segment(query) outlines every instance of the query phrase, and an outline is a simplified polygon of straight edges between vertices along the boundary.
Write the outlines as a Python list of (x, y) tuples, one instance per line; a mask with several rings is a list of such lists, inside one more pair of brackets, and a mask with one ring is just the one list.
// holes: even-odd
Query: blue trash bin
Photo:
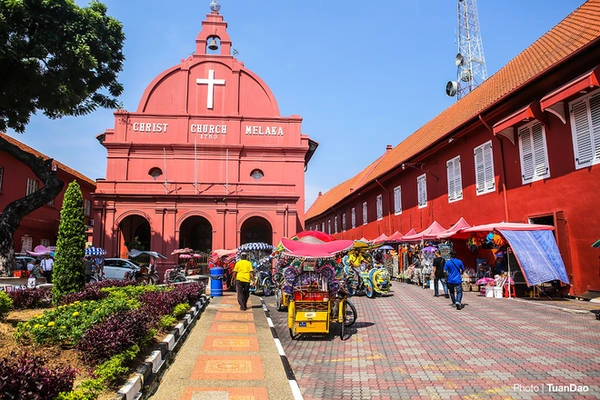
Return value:
[(210, 269), (211, 291), (211, 297), (218, 296), (223, 296), (223, 285), (224, 267), (216, 266)]

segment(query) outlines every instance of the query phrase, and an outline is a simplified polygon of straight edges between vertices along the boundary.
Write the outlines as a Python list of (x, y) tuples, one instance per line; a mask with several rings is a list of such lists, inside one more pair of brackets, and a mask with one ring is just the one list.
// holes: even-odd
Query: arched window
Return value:
[(256, 180), (259, 180), (264, 177), (264, 173), (259, 169), (255, 169), (251, 172), (250, 176)]
[(149, 170), (148, 175), (149, 175), (155, 180), (163, 174), (161, 169), (157, 167), (154, 167)]

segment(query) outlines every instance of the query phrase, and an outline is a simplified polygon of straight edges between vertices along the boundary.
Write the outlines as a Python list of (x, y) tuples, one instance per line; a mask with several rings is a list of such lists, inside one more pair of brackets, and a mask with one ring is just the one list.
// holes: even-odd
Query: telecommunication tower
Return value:
[(478, 15), (476, 5), (476, 0), (458, 0), (458, 52), (455, 58), (455, 63), (457, 67), (457, 79), (454, 81), (449, 81), (446, 86), (446, 94), (449, 96), (457, 96), (458, 100), (465, 96), (486, 79), (486, 72), (485, 61), (482, 42), (479, 27)]

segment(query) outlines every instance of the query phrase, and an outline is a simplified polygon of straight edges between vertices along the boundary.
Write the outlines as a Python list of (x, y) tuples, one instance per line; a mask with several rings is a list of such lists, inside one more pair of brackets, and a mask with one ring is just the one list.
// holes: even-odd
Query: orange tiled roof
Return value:
[(525, 84), (533, 78), (572, 55), (578, 50), (595, 41), (600, 37), (600, 0), (589, 0), (554, 27), (466, 96), (449, 107), (416, 131), (391, 150), (387, 152), (355, 176), (319, 196), (306, 212), (306, 219), (310, 219), (323, 213), (362, 186), (381, 176), (422, 151), (450, 132), (473, 118)]
[[(28, 146), (6, 134), (0, 131), (0, 136), (4, 139), (12, 144), (17, 146), (21, 149), (36, 156), (41, 158), (46, 159), (52, 158)], [(78, 172), (67, 166), (55, 160), (54, 160), (60, 170), (61, 170), (83, 181), (85, 181), (92, 185), (96, 186), (95, 181)]]

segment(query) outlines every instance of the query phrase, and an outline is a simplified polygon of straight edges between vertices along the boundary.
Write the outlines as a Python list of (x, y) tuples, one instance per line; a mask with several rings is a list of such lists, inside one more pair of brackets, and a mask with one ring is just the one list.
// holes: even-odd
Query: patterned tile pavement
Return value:
[(600, 312), (600, 304), (577, 301), (538, 301), (519, 299), (497, 299), (480, 296), (478, 292), (466, 292), (463, 301), (467, 305), (462, 311), (451, 307), (449, 299), (433, 296), (433, 291), (395, 281), (392, 296), (375, 298), (355, 297), (351, 299), (357, 309), (358, 318), (347, 341), (341, 341), (334, 323), (331, 335), (306, 335), (291, 341), (287, 327), (287, 313), (276, 311), (273, 297), (264, 298), (276, 330), (305, 400), (329, 399), (346, 400), (449, 399), (600, 399), (600, 321), (596, 320), (593, 312)]
[(259, 298), (253, 296), (251, 309), (240, 312), (235, 293), (227, 293), (221, 297), (214, 297), (176, 354), (173, 362), (163, 376), (155, 392), (147, 394), (145, 398), (156, 400), (277, 400), (288, 400), (293, 398), (292, 390), (288, 381), (279, 352)]

